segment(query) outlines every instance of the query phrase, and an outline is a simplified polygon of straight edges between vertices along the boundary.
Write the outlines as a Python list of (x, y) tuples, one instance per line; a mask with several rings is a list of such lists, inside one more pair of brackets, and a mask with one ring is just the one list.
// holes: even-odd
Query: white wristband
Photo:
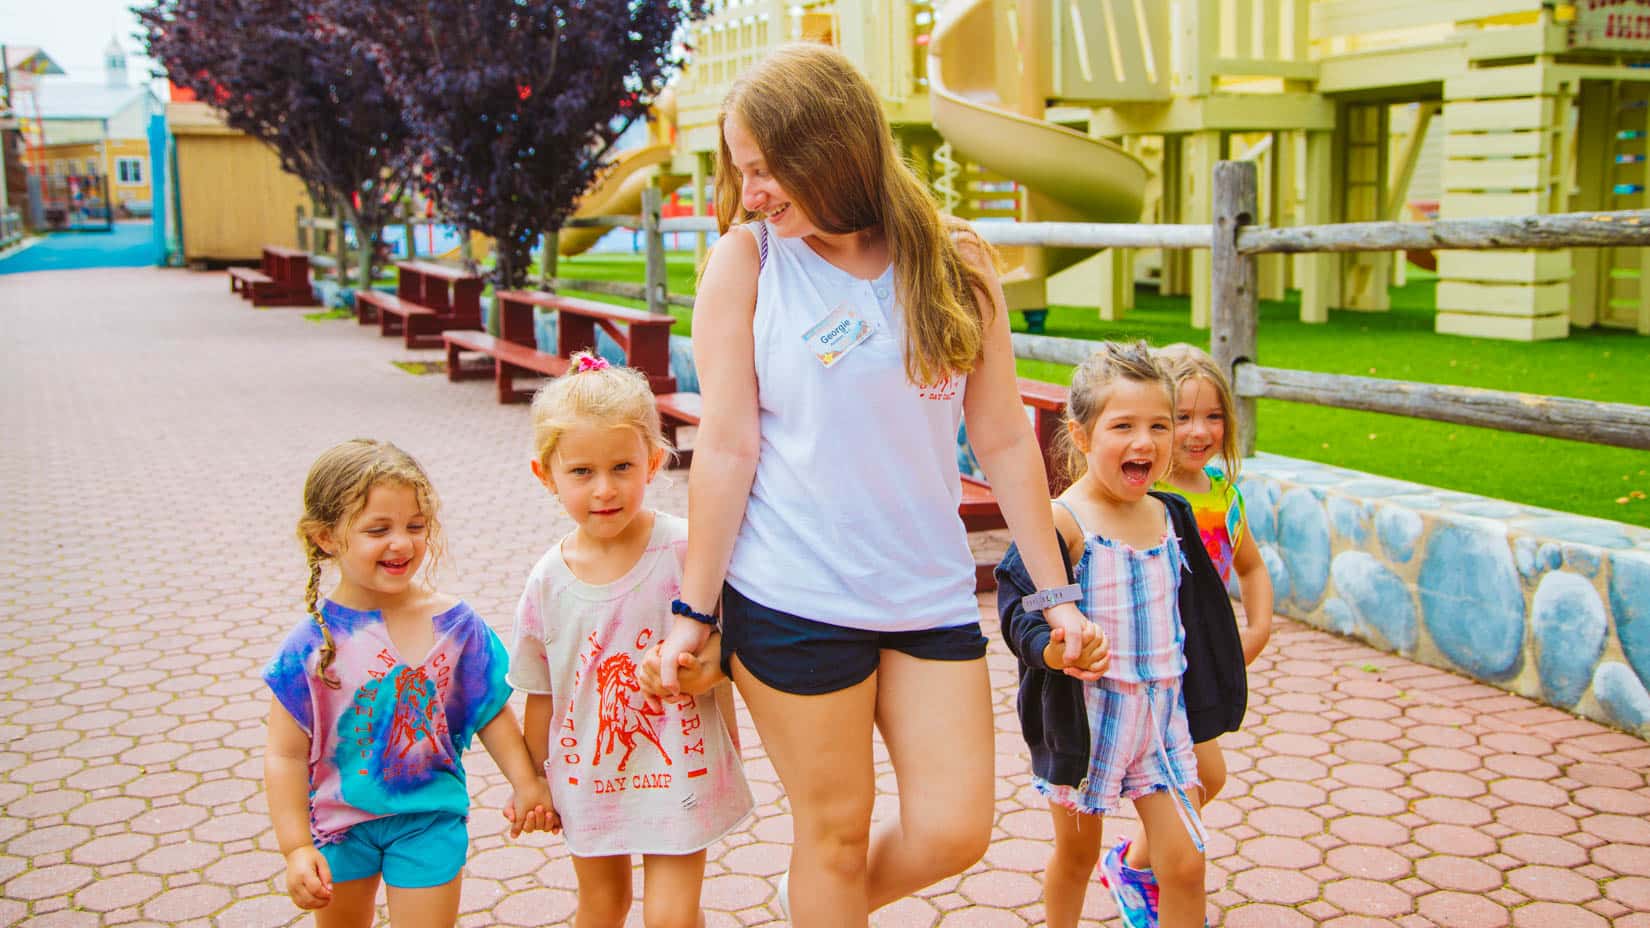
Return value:
[(1041, 611), (1056, 605), (1079, 601), (1082, 597), (1082, 586), (1074, 583), (1063, 586), (1038, 591), (1023, 598), (1021, 602), (1024, 609), (1028, 611)]

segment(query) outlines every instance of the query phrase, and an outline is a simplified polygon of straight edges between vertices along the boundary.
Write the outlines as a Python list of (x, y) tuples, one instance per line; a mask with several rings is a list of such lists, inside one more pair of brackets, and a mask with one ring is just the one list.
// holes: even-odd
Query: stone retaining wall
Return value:
[(1252, 530), (1275, 583), (1277, 612), (1650, 738), (1650, 530), (1408, 483), (1296, 459), (1263, 454), (1246, 461), (1241, 481)]

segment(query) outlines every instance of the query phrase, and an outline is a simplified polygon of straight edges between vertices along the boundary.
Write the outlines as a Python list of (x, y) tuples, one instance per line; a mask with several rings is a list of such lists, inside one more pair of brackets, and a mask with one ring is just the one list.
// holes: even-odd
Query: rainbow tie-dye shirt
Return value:
[(434, 617), (434, 642), (420, 664), (411, 667), (398, 655), (379, 612), (360, 612), (323, 600), (320, 609), (337, 646), (336, 657), (330, 668), (342, 685), (334, 690), (314, 675), (322, 638), (319, 627), (308, 617), (290, 633), (263, 671), (264, 682), (312, 740), (309, 759), (311, 831), (317, 846), (337, 842), (356, 823), (403, 813), (447, 812), (466, 816), (470, 803), (461, 756), (473, 736), (503, 708), (512, 690), (505, 680), (509, 657), (498, 637), (463, 601)]
[(1246, 527), (1246, 516), (1240, 491), (1226, 476), (1220, 468), (1208, 464), (1203, 470), (1210, 480), (1210, 490), (1203, 492), (1190, 492), (1163, 481), (1156, 483), (1154, 489), (1179, 495), (1188, 500), (1193, 509), (1203, 544), (1219, 572), (1223, 582), (1230, 580), (1235, 549), (1241, 543)]

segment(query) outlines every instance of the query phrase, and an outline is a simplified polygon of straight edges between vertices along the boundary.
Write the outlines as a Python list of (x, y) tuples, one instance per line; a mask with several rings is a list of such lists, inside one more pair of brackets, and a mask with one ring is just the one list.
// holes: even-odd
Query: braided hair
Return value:
[(440, 526), (437, 517), (438, 500), (426, 472), (409, 454), (389, 442), (356, 438), (323, 451), (308, 471), (303, 493), (304, 511), (297, 524), (297, 534), (305, 550), (308, 573), (305, 596), (306, 612), (320, 629), (322, 641), (315, 672), (325, 685), (335, 689), (342, 685), (330, 667), (336, 656), (336, 644), (319, 605), (322, 570), (326, 561), (333, 559), (339, 550), (329, 552), (320, 542), (323, 534), (340, 546), (349, 526), (365, 504), (373, 487), (386, 483), (412, 488), (428, 525), (429, 560), (424, 579), (427, 586), (441, 552)]

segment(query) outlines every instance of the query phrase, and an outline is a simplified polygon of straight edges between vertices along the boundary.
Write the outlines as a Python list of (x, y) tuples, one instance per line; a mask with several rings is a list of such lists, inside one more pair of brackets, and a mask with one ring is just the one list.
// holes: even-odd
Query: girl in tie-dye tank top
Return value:
[[(1273, 594), (1270, 576), (1247, 524), (1242, 496), (1235, 484), (1239, 465), (1235, 404), (1228, 380), (1207, 353), (1183, 342), (1160, 349), (1155, 356), (1176, 384), (1175, 446), (1171, 471), (1155, 488), (1181, 495), (1191, 503), (1203, 543), (1224, 581), (1237, 578), (1246, 621), (1238, 631), (1246, 665), (1257, 657), (1271, 635)], [(1150, 849), (1143, 833), (1136, 839), (1125, 838), (1103, 859), (1102, 876), (1127, 918), (1138, 924), (1151, 924), (1157, 885), (1150, 863)], [(1217, 738), (1194, 744), (1199, 779), (1203, 786), (1205, 804), (1220, 791), (1226, 778), (1226, 766)], [(1210, 464), (1218, 453), (1223, 467)]]
[[(391, 924), (453, 925), (457, 921), (462, 867), (467, 854), (469, 797), (461, 753), (477, 735), (514, 789), (506, 814), (514, 834), (548, 827), (552, 799), (542, 773), (535, 770), (508, 700), (506, 649), (470, 606), (413, 579), (440, 548), (435, 493), (419, 464), (386, 441), (354, 440), (327, 450), (312, 466), (304, 490), (304, 514), (297, 529), (310, 563), (306, 618), (290, 633), (262, 673), (273, 693), (265, 766), (267, 800), (286, 870), (288, 893), (301, 909), (329, 909), (323, 925), (372, 925), (379, 881), (386, 883)], [(323, 600), (319, 594), (323, 565), (330, 560), (338, 568), (339, 582)]]

